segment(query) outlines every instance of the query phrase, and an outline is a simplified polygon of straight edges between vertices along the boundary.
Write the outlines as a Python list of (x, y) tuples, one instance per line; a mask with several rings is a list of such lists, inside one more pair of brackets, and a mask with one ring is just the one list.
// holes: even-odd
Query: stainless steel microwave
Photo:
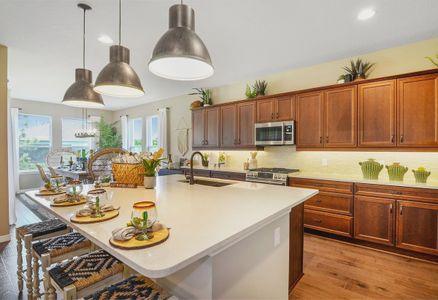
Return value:
[(255, 123), (255, 145), (291, 145), (295, 144), (294, 133), (294, 121), (288, 121), (284, 122), (257, 123)]

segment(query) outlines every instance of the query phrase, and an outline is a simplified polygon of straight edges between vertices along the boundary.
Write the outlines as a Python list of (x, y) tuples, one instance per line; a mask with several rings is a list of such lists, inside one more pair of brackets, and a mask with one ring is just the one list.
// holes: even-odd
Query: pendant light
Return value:
[(97, 130), (92, 128), (88, 128), (88, 122), (89, 118), (88, 111), (86, 108), (83, 108), (82, 111), (82, 129), (79, 131), (75, 133), (75, 137), (78, 138), (88, 138), (95, 137), (97, 132)]
[(86, 11), (92, 9), (88, 4), (79, 3), (78, 7), (83, 10), (83, 67), (75, 70), (75, 81), (67, 90), (62, 101), (63, 104), (71, 106), (78, 107), (99, 108), (104, 107), (104, 103), (102, 98), (100, 94), (96, 93), (93, 89), (92, 80), (92, 72), (85, 68), (85, 32), (86, 26), (85, 19)]
[(110, 62), (102, 70), (97, 77), (94, 89), (97, 92), (101, 94), (118, 97), (136, 97), (144, 95), (144, 91), (138, 76), (131, 66), (129, 65), (130, 61), (130, 54), (128, 48), (121, 46), (121, 0), (119, 0), (119, 43), (110, 47)]
[(207, 78), (213, 75), (214, 70), (208, 50), (201, 39), (195, 32), (195, 14), (193, 9), (189, 6), (182, 3), (171, 6), (169, 10), (169, 30), (160, 38), (153, 51), (152, 57), (149, 63), (149, 70), (156, 75), (164, 78), (176, 80), (198, 80)]

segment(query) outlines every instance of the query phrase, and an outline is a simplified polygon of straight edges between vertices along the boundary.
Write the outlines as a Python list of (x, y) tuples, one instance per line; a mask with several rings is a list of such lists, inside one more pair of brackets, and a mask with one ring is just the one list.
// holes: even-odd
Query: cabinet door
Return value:
[(203, 147), (205, 143), (205, 123), (204, 110), (202, 109), (194, 109), (196, 110), (192, 110), (192, 147)]
[(399, 121), (398, 128), (398, 146), (403, 147), (434, 147), (438, 146), (438, 74), (413, 77), (398, 80), (398, 117)]
[(397, 206), (397, 232), (396, 247), (434, 255), (438, 255), (438, 204), (433, 204), (408, 201), (398, 201)]
[(295, 118), (295, 97), (293, 96), (290, 96), (286, 97), (276, 99), (275, 117), (277, 121), (285, 121), (294, 120)]
[(276, 99), (263, 99), (263, 100), (259, 100), (255, 103), (257, 103), (257, 122), (259, 123), (266, 122), (270, 122), (276, 119), (275, 106)]
[(389, 81), (376, 82), (364, 84), (360, 84), (358, 87), (358, 120), (359, 138), (358, 145), (361, 147), (392, 147), (396, 146), (395, 136), (396, 132), (396, 80), (387, 80)]
[(322, 115), (323, 109), (323, 92), (314, 92), (312, 93), (308, 93), (296, 95), (297, 109), (296, 113), (297, 121), (296, 127), (297, 133), (297, 147), (301, 147), (316, 148), (323, 147), (323, 139), (322, 141), (323, 131), (322, 125), (323, 119)]
[(237, 141), (238, 147), (250, 147), (255, 145), (254, 139), (254, 135), (256, 115), (256, 105), (254, 100), (249, 102), (242, 102), (237, 104), (237, 113), (238, 119), (237, 117), (238, 122), (237, 126), (238, 130), (238, 137)]
[(205, 132), (205, 147), (214, 148), (218, 148), (219, 146), (219, 107), (213, 107), (211, 108), (206, 108), (205, 111), (205, 127), (206, 125)]
[(237, 132), (236, 124), (237, 120), (236, 111), (236, 104), (232, 104), (228, 105), (221, 106), (220, 111), (220, 146), (222, 147), (229, 148), (236, 147), (237, 141)]
[(357, 132), (357, 90), (356, 85), (352, 87), (340, 88), (329, 90), (325, 92), (324, 107), (324, 147), (355, 147), (357, 144), (356, 140)]
[(364, 240), (387, 245), (394, 245), (394, 230), (395, 218), (394, 214), (395, 204), (395, 200), (391, 199), (360, 196), (355, 196), (354, 203), (354, 237), (358, 239)]

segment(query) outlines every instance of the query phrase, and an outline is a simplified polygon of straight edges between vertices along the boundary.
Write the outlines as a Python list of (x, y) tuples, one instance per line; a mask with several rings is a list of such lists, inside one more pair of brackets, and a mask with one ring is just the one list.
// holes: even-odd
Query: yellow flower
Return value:
[(161, 148), (159, 150), (154, 153), (153, 154), (153, 159), (156, 160), (160, 159), (164, 152), (164, 150), (165, 149)]

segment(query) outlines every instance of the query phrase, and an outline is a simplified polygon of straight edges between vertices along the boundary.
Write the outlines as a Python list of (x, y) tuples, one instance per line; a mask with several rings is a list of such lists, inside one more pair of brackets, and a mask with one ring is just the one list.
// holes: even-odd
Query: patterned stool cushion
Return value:
[(123, 272), (123, 264), (118, 260), (103, 250), (100, 250), (63, 262), (57, 265), (49, 270), (50, 277), (62, 288), (72, 284), (79, 290), (87, 287), (115, 274)]
[(27, 234), (31, 234), (33, 238), (39, 237), (44, 235), (49, 234), (67, 229), (67, 225), (58, 219), (54, 218), (56, 219), (51, 219), (36, 223), (22, 226), (22, 227), (17, 228), (17, 232), (21, 235), (23, 236)]
[(75, 232), (70, 233), (34, 243), (32, 246), (34, 251), (40, 256), (46, 253), (49, 253), (51, 257), (54, 257), (69, 253), (79, 249), (89, 247), (90, 247), (92, 243), (79, 233)]
[(89, 300), (93, 299), (94, 300), (122, 299), (137, 300), (161, 300), (168, 299), (170, 295), (150, 279), (140, 275), (136, 275), (129, 278), (114, 285), (112, 285), (84, 298), (84, 299)]

